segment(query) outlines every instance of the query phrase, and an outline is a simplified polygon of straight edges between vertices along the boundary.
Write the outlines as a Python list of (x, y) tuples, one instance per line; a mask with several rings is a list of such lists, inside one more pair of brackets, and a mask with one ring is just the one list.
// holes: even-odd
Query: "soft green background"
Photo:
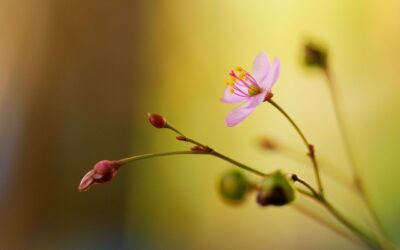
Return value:
[[(219, 102), (227, 72), (238, 64), (250, 69), (254, 56), (261, 50), (279, 58), (282, 65), (281, 76), (274, 90), (275, 98), (298, 122), (315, 145), (320, 156), (330, 161), (343, 173), (348, 174), (348, 162), (345, 158), (326, 83), (321, 75), (304, 71), (300, 64), (301, 46), (309, 37), (324, 41), (331, 53), (331, 62), (353, 147), (373, 200), (394, 240), (400, 221), (397, 176), (398, 150), (399, 100), (397, 96), (399, 74), (399, 36), (397, 10), (400, 4), (393, 1), (169, 1), (149, 6), (148, 14), (155, 18), (149, 18), (149, 51), (150, 61), (147, 65), (155, 71), (150, 82), (160, 83), (152, 90), (153, 96), (145, 102), (149, 111), (162, 113), (176, 126), (190, 135), (234, 157), (266, 171), (280, 168), (298, 173), (312, 181), (310, 170), (283, 157), (264, 153), (257, 149), (255, 143), (257, 136), (268, 135), (301, 152), (305, 149), (294, 131), (282, 117), (269, 106), (259, 107), (251, 117), (237, 127), (227, 128), (222, 120), (230, 107)], [(260, 209), (253, 203), (253, 197), (241, 208), (231, 208), (220, 202), (214, 187), (218, 176), (227, 165), (219, 160), (202, 157), (183, 156), (138, 163), (131, 174), (134, 181), (131, 185), (132, 198), (129, 229), (134, 230), (134, 241), (146, 237), (143, 244), (150, 248), (262, 249), (327, 248), (335, 249), (355, 247), (289, 208), (279, 209), (272, 208)], [(328, 182), (326, 190), (341, 208), (364, 224), (365, 212), (354, 195)], [(152, 143), (147, 150), (156, 151), (183, 148), (168, 131), (149, 131)]]
[[(156, 130), (147, 124), (146, 112), (154, 112), (164, 114), (171, 123), (188, 135), (262, 171), (284, 170), (297, 173), (313, 183), (313, 176), (303, 153), (305, 149), (295, 132), (278, 112), (269, 105), (262, 105), (243, 123), (231, 129), (225, 126), (224, 117), (232, 107), (219, 101), (230, 69), (238, 65), (250, 70), (255, 55), (262, 51), (279, 58), (282, 66), (280, 77), (273, 91), (274, 97), (301, 126), (322, 159), (322, 169), (327, 161), (346, 177), (350, 177), (348, 166), (325, 79), (318, 72), (306, 70), (301, 63), (302, 45), (309, 39), (320, 41), (329, 48), (332, 69), (351, 142), (374, 204), (393, 242), (400, 244), (400, 206), (398, 177), (400, 126), (399, 72), (400, 58), (399, 2), (394, 0), (270, 1), (203, 0), (199, 1), (134, 1), (0, 0), (0, 15), (0, 105), (1, 167), (0, 220), (5, 221), (1, 227), (0, 239), (8, 249), (122, 249), (359, 249), (355, 245), (305, 217), (290, 207), (279, 208), (259, 208), (252, 195), (242, 207), (232, 207), (222, 202), (216, 191), (217, 178), (230, 164), (207, 156), (175, 156), (138, 162), (121, 171), (111, 184), (96, 187), (84, 194), (77, 193), (76, 187), (80, 179), (93, 163), (104, 158), (115, 159), (135, 154), (183, 149), (188, 145), (176, 141), (170, 131)], [(368, 216), (359, 199), (328, 178), (324, 178), (327, 193), (337, 206), (363, 226), (370, 227)], [(299, 163), (279, 154), (262, 151), (256, 144), (260, 136), (269, 136), (296, 153)], [(316, 213), (326, 215), (323, 210), (315, 206)], [(300, 204), (313, 205), (302, 198)]]

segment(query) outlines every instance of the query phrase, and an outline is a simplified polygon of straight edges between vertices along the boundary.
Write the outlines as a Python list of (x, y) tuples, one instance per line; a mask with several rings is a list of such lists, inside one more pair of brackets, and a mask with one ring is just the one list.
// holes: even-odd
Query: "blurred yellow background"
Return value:
[[(290, 208), (259, 208), (253, 194), (243, 206), (233, 207), (222, 202), (216, 190), (218, 178), (230, 164), (207, 156), (174, 156), (137, 162), (120, 171), (112, 183), (95, 187), (86, 193), (77, 193), (77, 186), (82, 176), (97, 160), (122, 158), (134, 154), (184, 149), (188, 146), (176, 141), (169, 131), (153, 129), (146, 121), (147, 112), (162, 113), (174, 125), (188, 135), (234, 158), (267, 172), (279, 169), (297, 173), (312, 182), (313, 176), (305, 156), (298, 163), (280, 154), (262, 151), (256, 144), (260, 136), (268, 136), (302, 155), (305, 149), (294, 130), (280, 114), (269, 105), (262, 105), (239, 126), (231, 128), (225, 127), (224, 116), (233, 107), (219, 102), (229, 70), (238, 65), (250, 70), (255, 55), (262, 51), (279, 58), (282, 66), (280, 78), (274, 88), (274, 98), (298, 123), (315, 146), (322, 163), (330, 162), (349, 179), (350, 173), (325, 79), (319, 72), (306, 70), (301, 63), (302, 46), (310, 39), (323, 42), (329, 50), (332, 70), (353, 148), (375, 206), (393, 242), (399, 244), (400, 206), (398, 176), (400, 130), (400, 101), (398, 97), (400, 73), (400, 31), (398, 27), (400, 2), (392, 0), (374, 1), (318, 1), (314, 0), (250, 1), (177, 1), (134, 1), (0, 0), (0, 222), (0, 248), (9, 249), (354, 249), (361, 248)], [(370, 227), (370, 221), (360, 200), (324, 175), (326, 192), (342, 211), (365, 227)], [(316, 213), (330, 217), (316, 205), (300, 198), (299, 203), (315, 208)]]

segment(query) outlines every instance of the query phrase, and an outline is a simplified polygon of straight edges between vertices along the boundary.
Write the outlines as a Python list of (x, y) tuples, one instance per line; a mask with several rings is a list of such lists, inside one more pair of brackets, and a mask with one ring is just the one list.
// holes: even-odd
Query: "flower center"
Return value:
[(231, 86), (230, 91), (234, 94), (241, 97), (251, 97), (259, 94), (263, 91), (259, 85), (252, 75), (239, 66), (234, 69), (236, 70), (231, 70), (229, 74), (231, 79), (225, 83), (230, 86)]
[(252, 87), (248, 89), (248, 93), (250, 96), (254, 96), (260, 93), (261, 93), (261, 89), (257, 86), (253, 84), (249, 86)]

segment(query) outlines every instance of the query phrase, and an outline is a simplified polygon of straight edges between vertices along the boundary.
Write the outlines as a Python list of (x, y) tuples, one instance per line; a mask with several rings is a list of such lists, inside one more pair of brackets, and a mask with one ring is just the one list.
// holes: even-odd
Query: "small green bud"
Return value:
[(328, 68), (327, 67), (327, 50), (318, 45), (315, 44), (311, 42), (308, 42), (304, 47), (304, 62), (307, 66), (314, 67), (318, 67), (324, 69)]
[(219, 185), (219, 190), (222, 197), (227, 201), (236, 203), (244, 200), (245, 197), (248, 189), (248, 182), (246, 178), (240, 171), (236, 170), (229, 170), (221, 177)]
[(285, 176), (282, 172), (278, 170), (271, 175), (264, 178), (261, 183), (257, 196), (257, 203), (263, 206), (273, 205), (276, 206), (281, 206), (287, 204), (291, 202), (295, 199), (295, 190), (291, 183)]

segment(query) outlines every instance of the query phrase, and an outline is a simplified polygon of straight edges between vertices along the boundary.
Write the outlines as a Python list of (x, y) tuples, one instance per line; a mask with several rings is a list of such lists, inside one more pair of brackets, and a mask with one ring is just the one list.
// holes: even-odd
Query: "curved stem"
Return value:
[(301, 179), (296, 176), (294, 180), (300, 183), (311, 191), (313, 195), (305, 194), (302, 192), (300, 192), (304, 195), (316, 201), (323, 206), (340, 222), (350, 230), (358, 237), (368, 246), (372, 249), (384, 249), (385, 247), (381, 244), (380, 240), (376, 238), (372, 235), (361, 228), (351, 221), (346, 217), (329, 202), (325, 197), (318, 194), (308, 183)]
[(268, 176), (268, 174), (262, 172), (254, 169), (229, 157), (215, 151), (209, 148), (207, 148), (211, 150), (201, 151), (177, 151), (167, 152), (157, 153), (153, 153), (138, 155), (118, 160), (114, 161), (119, 167), (120, 167), (128, 163), (133, 161), (152, 158), (164, 156), (177, 155), (191, 154), (192, 155), (210, 155), (222, 159), (235, 165), (245, 170), (253, 173), (262, 177)]
[(170, 124), (167, 122), (166, 126), (164, 127), (171, 130), (177, 133), (178, 134), (183, 136), (183, 135), (180, 131), (175, 128)]
[(288, 120), (295, 129), (300, 136), (306, 147), (308, 148), (310, 144), (305, 136), (299, 127), (289, 115), (275, 102), (271, 99), (269, 99), (268, 102), (270, 103), (282, 113)]
[(318, 197), (319, 195), (317, 191), (309, 184), (305, 181), (301, 179), (296, 175), (295, 178), (293, 176), (292, 178), (295, 182), (299, 182), (300, 183), (304, 186), (309, 190), (311, 191), (311, 193), (314, 197)]
[(265, 177), (269, 175), (264, 173), (263, 173), (250, 167), (228, 157), (213, 150), (213, 151), (209, 153), (214, 156), (229, 162), (239, 167), (240, 167), (245, 170), (249, 171), (262, 177)]
[(329, 67), (325, 67), (324, 71), (328, 84), (336, 118), (338, 123), (339, 131), (341, 135), (346, 154), (350, 162), (350, 166), (352, 171), (355, 185), (364, 203), (368, 209), (371, 216), (375, 222), (379, 229), (382, 234), (387, 237), (387, 233), (373, 205), (367, 192), (354, 155), (352, 149), (348, 134), (340, 107), (338, 98), (336, 92), (334, 81), (331, 74)]
[(153, 153), (138, 155), (126, 158), (120, 159), (121, 160), (116, 160), (115, 163), (121, 167), (122, 166), (128, 163), (133, 161), (145, 159), (158, 157), (165, 156), (175, 155), (192, 154), (204, 154), (203, 152), (187, 151), (170, 151), (172, 152)]
[(313, 145), (309, 143), (307, 139), (302, 131), (299, 127), (284, 109), (282, 108), (276, 103), (271, 99), (267, 101), (271, 104), (279, 111), (283, 114), (295, 129), (300, 136), (306, 147), (308, 151), (308, 155), (310, 158), (312, 162), (315, 174), (315, 179), (316, 177), (319, 193), (321, 195), (323, 195), (323, 188), (321, 179), (319, 171), (319, 167), (317, 162), (316, 160), (315, 151)]
[[(344, 225), (370, 247), (374, 249), (383, 249), (380, 244), (381, 243), (368, 233), (359, 228), (345, 217), (326, 200), (322, 192), (322, 187), (319, 186), (321, 192), (318, 192), (310, 185), (296, 176), (292, 176), (293, 181), (297, 181), (307, 188), (310, 192), (298, 188), (300, 193), (315, 200), (321, 204), (340, 222)], [(263, 177), (268, 175), (248, 166), (224, 155), (201, 143), (187, 137), (171, 126), (170, 124), (167, 128), (168, 128), (182, 136), (179, 140), (186, 141), (201, 147), (201, 151), (178, 151), (154, 154), (149, 154), (122, 159), (120, 163), (126, 163), (130, 161), (154, 157), (159, 156), (163, 156), (177, 154), (200, 154), (211, 155), (229, 162), (243, 169)], [(314, 167), (318, 170), (318, 166), (316, 163), (315, 157), (312, 145), (308, 143), (301, 131), (291, 118), (276, 104), (272, 102), (289, 120), (303, 138), (308, 147), (310, 156), (313, 161)], [(318, 178), (320, 172), (316, 171)]]
[(334, 82), (329, 69), (327, 67), (324, 71), (326, 78), (328, 82), (329, 91), (333, 105), (333, 107), (337, 121), (339, 129), (343, 142), (345, 150), (345, 151), (350, 162), (350, 167), (353, 173), (356, 183), (359, 181), (360, 177), (360, 172), (353, 154), (351, 148), (349, 137), (347, 136), (348, 134), (343, 117), (342, 112), (339, 106), (339, 101), (337, 96)]
[(332, 223), (328, 220), (321, 216), (319, 216), (308, 208), (297, 203), (292, 205), (293, 208), (308, 217), (314, 220), (324, 226), (330, 229), (340, 235), (344, 238), (358, 245), (363, 245), (362, 241), (345, 231), (341, 228), (340, 228), (335, 224)]
[[(322, 166), (320, 170), (321, 174), (325, 174), (326, 176), (345, 188), (353, 190), (356, 188), (353, 182), (350, 177), (347, 177), (342, 173), (336, 169), (330, 162), (325, 159), (321, 159), (319, 156), (319, 166)], [(274, 151), (278, 152), (283, 156), (297, 163), (304, 165), (309, 166), (308, 162), (303, 161), (303, 153), (300, 152), (286, 145), (279, 145)]]
[(339, 221), (358, 236), (364, 240), (367, 245), (373, 249), (385, 249), (381, 246), (380, 242), (371, 235), (360, 228), (353, 223), (347, 218), (343, 215), (329, 202), (324, 198), (321, 197), (321, 204), (324, 205), (327, 210)]
[(209, 154), (229, 162), (243, 169), (253, 173), (262, 177), (268, 176), (268, 174), (263, 173), (235, 160), (225, 155), (218, 152), (211, 148), (206, 145), (199, 142), (186, 136), (170, 124), (165, 128), (167, 128), (175, 132), (181, 136), (183, 137), (179, 139), (179, 140), (191, 143), (198, 146), (202, 147), (205, 151), (195, 151), (198, 152), (203, 152), (207, 154)]
[(314, 194), (306, 190), (300, 188), (296, 188), (297, 191), (303, 195), (310, 197), (308, 198), (313, 198), (315, 197)]

